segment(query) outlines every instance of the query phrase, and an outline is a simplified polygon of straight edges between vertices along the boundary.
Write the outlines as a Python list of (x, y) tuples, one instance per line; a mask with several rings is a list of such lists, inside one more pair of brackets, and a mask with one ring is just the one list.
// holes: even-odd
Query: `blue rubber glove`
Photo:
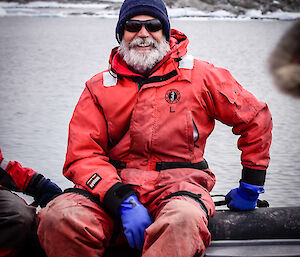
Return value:
[(227, 203), (228, 208), (232, 210), (254, 210), (257, 205), (257, 200), (259, 196), (259, 194), (264, 192), (264, 190), (263, 186), (259, 186), (250, 184), (243, 182), (241, 182), (239, 187), (231, 190), (226, 196), (225, 199)]
[(62, 192), (61, 188), (54, 183), (49, 179), (42, 178), (40, 182), (37, 185), (35, 189), (34, 196), (35, 201), (37, 201), (41, 207), (45, 207), (49, 201), (50, 201), (56, 196), (62, 193)]
[(117, 212), (121, 217), (122, 222), (124, 230), (124, 233), (131, 248), (137, 248), (141, 250), (143, 246), (145, 240), (144, 235), (146, 228), (150, 226), (152, 222), (150, 215), (148, 211), (138, 200), (137, 196), (133, 194), (123, 201), (120, 206)]

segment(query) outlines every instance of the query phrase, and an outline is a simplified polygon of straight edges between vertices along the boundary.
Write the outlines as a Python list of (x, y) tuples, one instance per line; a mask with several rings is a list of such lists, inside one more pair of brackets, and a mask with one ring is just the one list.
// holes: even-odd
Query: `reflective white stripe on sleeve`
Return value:
[(3, 159), (0, 165), (1, 168), (5, 170), (7, 167), (9, 163), (10, 162), (5, 159)]
[(179, 62), (179, 68), (186, 69), (193, 69), (194, 63), (194, 57), (192, 55), (186, 54), (186, 55), (182, 57), (182, 58)]
[(112, 74), (108, 71), (109, 72), (104, 72), (103, 75), (103, 83), (104, 87), (107, 87), (116, 86), (117, 82), (117, 77), (114, 77), (113, 74)]

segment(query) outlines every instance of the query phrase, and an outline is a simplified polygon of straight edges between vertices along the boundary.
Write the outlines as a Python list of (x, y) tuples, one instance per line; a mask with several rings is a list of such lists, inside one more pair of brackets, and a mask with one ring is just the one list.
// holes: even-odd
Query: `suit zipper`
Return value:
[(141, 82), (136, 82), (138, 87), (138, 92), (140, 90), (143, 85), (143, 83)]

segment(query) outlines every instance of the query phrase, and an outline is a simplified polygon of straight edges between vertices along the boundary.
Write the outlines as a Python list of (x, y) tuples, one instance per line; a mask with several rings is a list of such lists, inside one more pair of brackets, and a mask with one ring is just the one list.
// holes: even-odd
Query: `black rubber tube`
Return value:
[(212, 236), (212, 240), (233, 240), (256, 239), (300, 239), (300, 207), (280, 207), (276, 208), (257, 208), (252, 211), (238, 211), (240, 212), (225, 210), (216, 212), (215, 216), (210, 219), (209, 228)]

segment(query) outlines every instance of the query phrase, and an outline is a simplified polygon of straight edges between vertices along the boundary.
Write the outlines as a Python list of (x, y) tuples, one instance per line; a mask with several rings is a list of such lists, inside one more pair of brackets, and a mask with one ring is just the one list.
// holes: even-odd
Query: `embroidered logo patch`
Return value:
[(179, 91), (175, 89), (171, 89), (167, 91), (165, 95), (165, 99), (168, 103), (173, 104), (175, 104), (180, 100), (181, 96)]
[(86, 183), (86, 184), (89, 188), (93, 190), (96, 186), (102, 179), (97, 173), (96, 173), (92, 175)]

